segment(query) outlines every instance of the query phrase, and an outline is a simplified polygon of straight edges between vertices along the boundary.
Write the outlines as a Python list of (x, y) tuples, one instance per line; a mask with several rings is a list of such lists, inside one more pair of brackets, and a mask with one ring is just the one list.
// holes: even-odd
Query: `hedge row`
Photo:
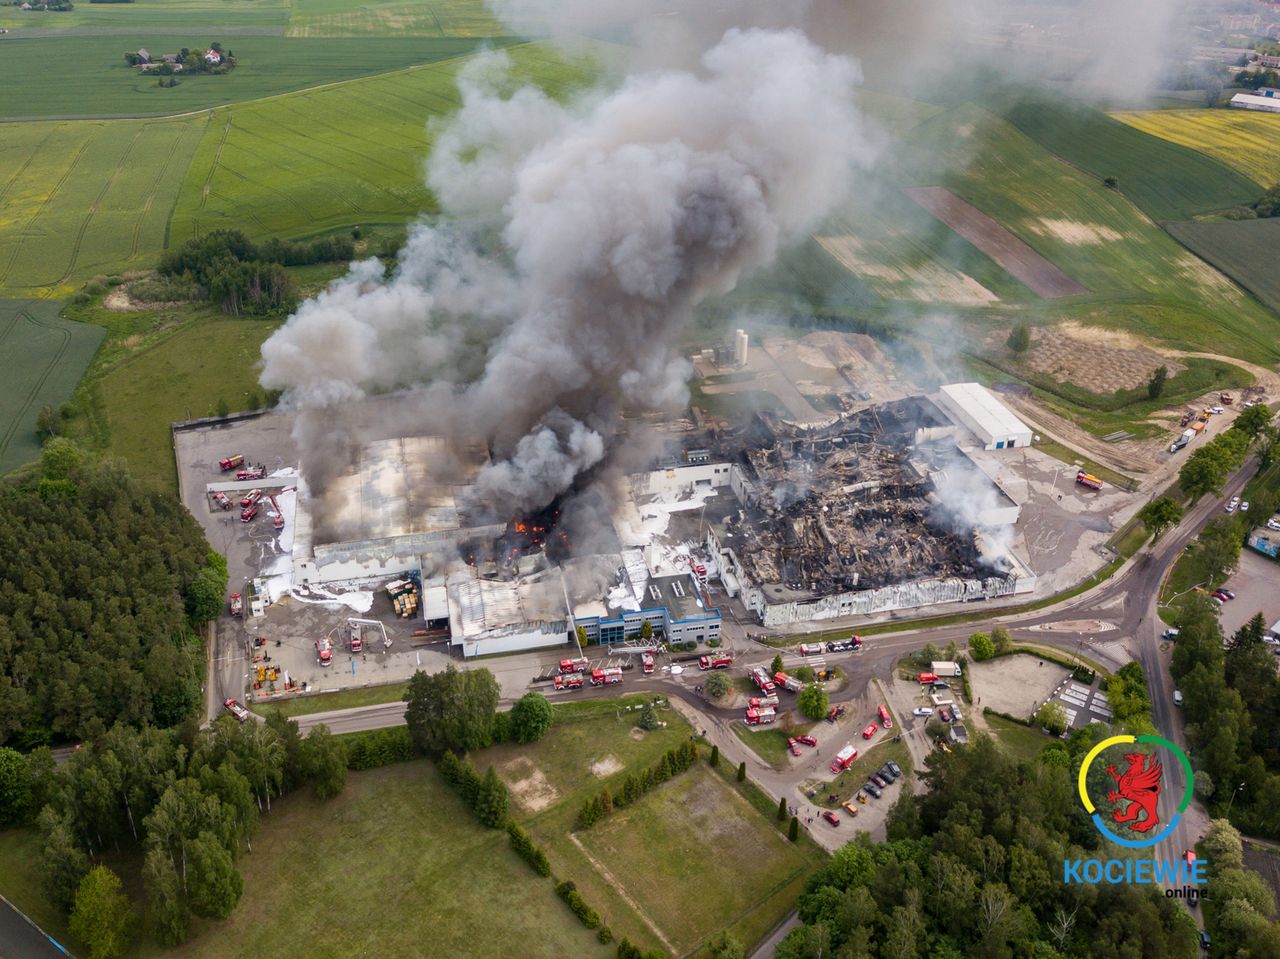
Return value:
[(458, 791), (467, 805), (482, 823), (493, 828), (502, 828), (508, 819), (509, 797), (507, 787), (497, 776), (491, 765), (482, 778), (468, 761), (460, 758), (450, 751), (446, 751), (439, 761), (438, 768), (443, 778)]
[(407, 725), (344, 735), (342, 738), (347, 747), (347, 768), (356, 771), (367, 770), (414, 759), (417, 755)]
[(533, 841), (526, 831), (516, 821), (512, 820), (507, 823), (507, 829), (511, 845), (515, 852), (529, 864), (539, 876), (546, 877), (551, 876), (551, 868), (546, 856), (542, 851)]
[(983, 707), (983, 712), (984, 716), (993, 715), (1029, 728), (1036, 728), (1033, 722), (1025, 718), (1020, 718), (1007, 713), (995, 710), (988, 707)]
[(635, 802), (651, 789), (691, 767), (697, 758), (697, 747), (691, 739), (665, 753), (659, 762), (639, 776), (631, 775), (625, 780), (622, 791), (615, 797), (606, 786), (599, 794), (585, 802), (576, 819), (574, 828), (578, 830), (589, 828), (616, 808), (622, 808)]
[(601, 920), (597, 912), (586, 904), (582, 897), (576, 890), (576, 885), (571, 881), (567, 880), (556, 884), (555, 889), (556, 893), (588, 929), (594, 930), (601, 927)]

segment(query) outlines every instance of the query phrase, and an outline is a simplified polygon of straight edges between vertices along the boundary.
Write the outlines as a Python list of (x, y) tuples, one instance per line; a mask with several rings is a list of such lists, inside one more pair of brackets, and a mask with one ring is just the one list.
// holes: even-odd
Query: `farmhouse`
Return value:
[(1243, 109), (1264, 112), (1280, 113), (1280, 98), (1241, 93), (1233, 95), (1230, 104), (1231, 108)]
[(139, 64), (147, 64), (151, 62), (151, 54), (144, 48), (139, 48), (136, 52)]
[(1263, 55), (1258, 58), (1258, 66), (1268, 69), (1275, 69), (1280, 68), (1280, 56), (1268, 55)]
[(211, 65), (216, 65), (222, 62), (222, 54), (216, 50), (210, 49), (204, 55), (204, 60)]

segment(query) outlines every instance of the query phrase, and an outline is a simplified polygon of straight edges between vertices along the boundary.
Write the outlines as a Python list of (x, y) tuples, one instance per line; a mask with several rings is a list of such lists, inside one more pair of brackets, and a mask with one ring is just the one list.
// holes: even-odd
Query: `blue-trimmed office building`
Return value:
[(611, 645), (638, 637), (644, 623), (649, 621), (655, 633), (661, 632), (666, 643), (698, 642), (704, 643), (721, 638), (721, 616), (718, 609), (710, 606), (705, 590), (692, 573), (664, 576), (648, 576), (640, 590), (630, 589), (640, 608), (631, 609), (606, 605), (606, 615), (578, 617), (575, 624), (585, 629), (589, 642)]

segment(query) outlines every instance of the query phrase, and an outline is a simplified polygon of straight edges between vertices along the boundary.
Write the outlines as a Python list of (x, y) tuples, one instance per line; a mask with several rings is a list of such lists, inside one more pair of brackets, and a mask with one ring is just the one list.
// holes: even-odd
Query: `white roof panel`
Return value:
[(993, 394), (980, 384), (971, 382), (943, 385), (941, 391), (978, 423), (991, 436), (999, 437), (1030, 432), (1029, 428)]

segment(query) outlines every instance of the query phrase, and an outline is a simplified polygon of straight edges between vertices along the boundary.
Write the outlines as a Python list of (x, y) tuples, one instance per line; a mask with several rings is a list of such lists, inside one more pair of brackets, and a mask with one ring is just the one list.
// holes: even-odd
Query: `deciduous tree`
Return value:
[(552, 725), (554, 714), (550, 703), (544, 695), (536, 692), (530, 692), (521, 697), (511, 709), (511, 729), (513, 738), (519, 743), (530, 743), (541, 739)]
[(810, 719), (816, 720), (824, 717), (828, 710), (829, 706), (828, 694), (823, 686), (817, 683), (812, 683), (801, 690), (797, 698), (797, 707), (801, 714)]
[(343, 742), (332, 735), (327, 726), (320, 724), (311, 729), (301, 745), (301, 765), (318, 799), (325, 800), (337, 796), (344, 788), (347, 775), (347, 751)]
[(1182, 521), (1184, 513), (1183, 507), (1177, 502), (1166, 496), (1161, 496), (1144, 505), (1138, 512), (1138, 518), (1152, 535), (1152, 542), (1157, 542), (1166, 530), (1175, 526)]
[(72, 933), (89, 947), (90, 959), (115, 959), (123, 954), (133, 936), (136, 923), (136, 917), (118, 876), (108, 868), (100, 865), (91, 870), (79, 884), (69, 922)]
[(444, 671), (432, 674), (419, 671), (414, 674), (404, 697), (407, 703), (406, 720), (416, 745), (424, 752), (436, 754), (448, 750), (463, 753), (475, 750), (489, 744), (500, 688), (491, 672), (486, 669), (458, 671), (451, 664)]

